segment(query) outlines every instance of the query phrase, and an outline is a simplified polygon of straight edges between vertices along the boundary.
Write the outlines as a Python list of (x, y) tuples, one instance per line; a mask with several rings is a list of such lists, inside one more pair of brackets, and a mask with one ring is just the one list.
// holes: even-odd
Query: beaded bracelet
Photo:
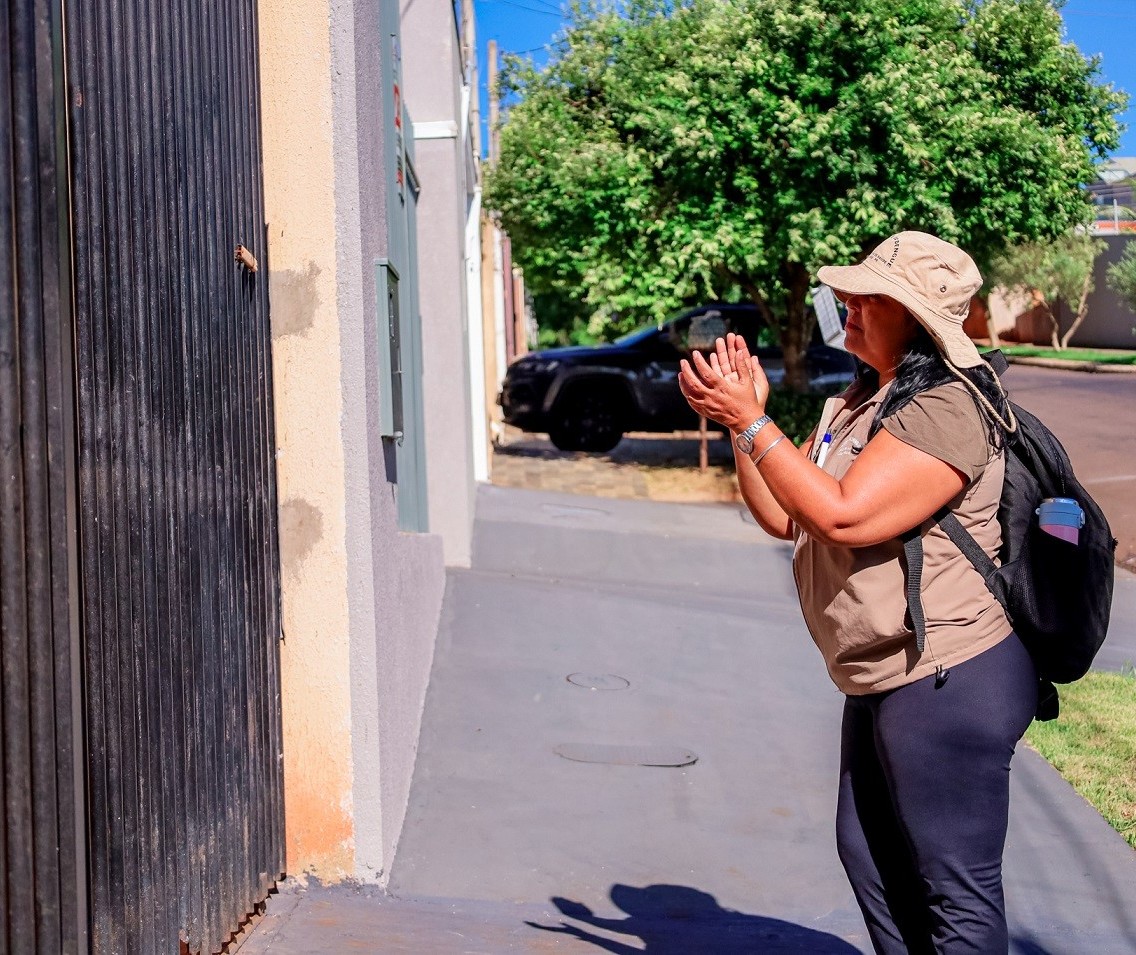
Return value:
[(765, 450), (761, 452), (756, 459), (753, 459), (753, 463), (755, 467), (759, 465), (763, 458), (776, 446), (788, 436), (783, 434), (775, 439)]

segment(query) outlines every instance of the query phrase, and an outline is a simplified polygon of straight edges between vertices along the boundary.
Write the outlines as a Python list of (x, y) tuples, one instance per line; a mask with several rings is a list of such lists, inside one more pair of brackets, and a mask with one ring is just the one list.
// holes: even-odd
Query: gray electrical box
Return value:
[(399, 302), (399, 274), (388, 260), (382, 259), (376, 263), (376, 281), (379, 352), (380, 435), (401, 441), (404, 433), (404, 391), (401, 337), (401, 320)]

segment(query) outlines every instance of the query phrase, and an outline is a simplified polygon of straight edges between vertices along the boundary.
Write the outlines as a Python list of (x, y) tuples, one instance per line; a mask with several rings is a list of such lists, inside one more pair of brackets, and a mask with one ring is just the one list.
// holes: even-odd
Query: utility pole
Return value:
[[(483, 318), (485, 322), (486, 362), (486, 375), (487, 385), (495, 389), (498, 384), (498, 363), (496, 359), (496, 343), (498, 335), (495, 318), (497, 304), (496, 283), (496, 266), (498, 235), (490, 210), (482, 206), (482, 271), (483, 293)], [(491, 39), (487, 46), (487, 86), (490, 116), (488, 164), (491, 168), (495, 162), (493, 125), (496, 121), (497, 43)], [(495, 405), (491, 405), (490, 414), (492, 419), (495, 415)]]
[(471, 141), (474, 154), (479, 164), (481, 159), (480, 92), (478, 77), (475, 15), (474, 14), (474, 0), (461, 0), (462, 34), (462, 62), (465, 81), (470, 90), (470, 111)]
[(499, 157), (499, 129), (498, 58), (497, 42), (491, 39), (488, 44), (488, 80), (489, 102), (489, 161), (491, 166), (495, 164)]
[(514, 265), (512, 272), (511, 279), (513, 287), (512, 295), (514, 330), (514, 347), (516, 357), (521, 357), (528, 353), (528, 336), (527, 319), (525, 305), (525, 290), (522, 270)]
[[(498, 314), (503, 296), (498, 286), (500, 281), (500, 235), (490, 211), (483, 206), (481, 214), (482, 282), (482, 302), (483, 336), (485, 344), (485, 367), (487, 414), (490, 424), (491, 437), (499, 440), (503, 433), (500, 410), (496, 403), (497, 391), (504, 373), (504, 355), (499, 356), (499, 345), (504, 341), (504, 330), (499, 323)], [(487, 46), (487, 84), (490, 114), (488, 163), (491, 169), (496, 160), (496, 125), (498, 116), (497, 99), (497, 43), (491, 39)]]

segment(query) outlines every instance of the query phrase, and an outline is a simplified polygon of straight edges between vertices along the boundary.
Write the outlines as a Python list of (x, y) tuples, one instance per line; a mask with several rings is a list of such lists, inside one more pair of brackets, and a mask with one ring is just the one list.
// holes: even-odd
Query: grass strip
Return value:
[(1103, 349), (1069, 348), (1060, 351), (1036, 346), (1015, 346), (1007, 345), (1001, 347), (1002, 352), (1008, 356), (1029, 357), (1119, 365), (1136, 365), (1136, 351)]
[(1061, 711), (1058, 720), (1033, 724), (1027, 733), (1026, 741), (1043, 755), (1104, 818), (1136, 849), (1136, 676), (1132, 672), (1118, 673), (1091, 672), (1078, 683), (1060, 687)]

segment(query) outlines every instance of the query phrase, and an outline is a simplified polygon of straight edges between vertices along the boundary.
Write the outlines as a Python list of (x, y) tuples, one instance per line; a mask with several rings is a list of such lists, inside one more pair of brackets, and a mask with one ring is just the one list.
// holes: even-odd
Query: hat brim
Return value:
[(939, 313), (904, 286), (885, 274), (877, 271), (865, 262), (849, 266), (825, 266), (818, 270), (818, 278), (838, 294), (885, 295), (903, 304), (929, 332), (946, 359), (957, 368), (969, 368), (983, 365), (983, 360), (974, 343), (955, 320)]

